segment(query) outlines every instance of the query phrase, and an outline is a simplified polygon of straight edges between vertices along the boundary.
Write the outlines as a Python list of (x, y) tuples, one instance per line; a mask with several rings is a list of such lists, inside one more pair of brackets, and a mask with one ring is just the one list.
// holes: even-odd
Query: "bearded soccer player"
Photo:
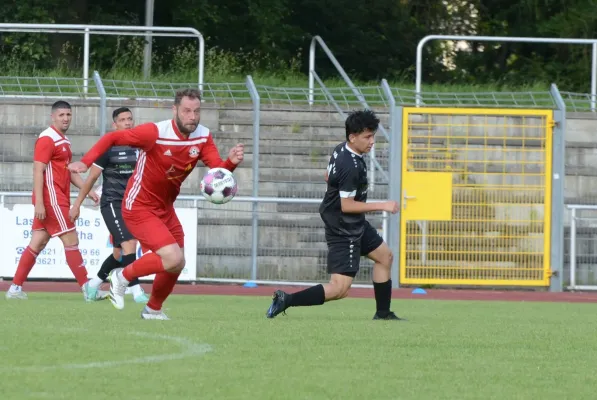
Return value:
[(103, 154), (112, 146), (132, 146), (141, 150), (133, 175), (128, 183), (122, 206), (122, 214), (127, 227), (143, 248), (150, 251), (126, 267), (114, 269), (109, 275), (110, 287), (110, 300), (116, 309), (123, 309), (126, 286), (134, 279), (155, 274), (149, 301), (140, 315), (144, 319), (169, 320), (162, 310), (163, 304), (172, 291), (185, 264), (184, 253), (184, 233), (180, 222), (175, 212), (174, 205), (182, 184), (200, 160), (209, 168), (221, 167), (233, 172), (244, 157), (244, 145), (238, 144), (231, 149), (225, 161), (221, 159), (209, 129), (200, 124), (201, 96), (197, 89), (186, 89), (176, 93), (173, 108), (173, 119), (152, 123), (143, 124), (131, 129), (115, 131), (104, 135), (85, 155), (80, 162), (74, 162), (69, 167), (72, 172), (84, 172)]
[[(81, 189), (84, 180), (77, 173), (69, 171), (68, 166), (72, 158), (72, 154), (69, 140), (65, 135), (70, 126), (72, 119), (72, 112), (70, 104), (64, 101), (56, 101), (51, 108), (51, 117), (52, 125), (41, 133), (36, 141), (34, 149), (33, 176), (33, 189), (32, 202), (34, 206), (34, 220), (32, 226), (32, 236), (29, 244), (21, 256), (12, 284), (6, 294), (6, 299), (26, 299), (27, 295), (22, 289), (23, 284), (35, 264), (37, 256), (43, 251), (50, 239), (54, 237), (59, 237), (63, 243), (66, 261), (82, 291), (86, 301), (94, 301), (106, 298), (107, 294), (99, 292), (90, 293), (87, 274), (83, 259), (78, 247), (79, 242), (74, 222), (69, 218), (70, 200), (70, 187), (71, 183)], [(100, 198), (94, 193), (88, 196), (97, 203)]]
[(392, 289), (391, 284), (391, 276), (392, 252), (378, 233), (364, 217), (367, 212), (375, 211), (398, 212), (398, 204), (394, 201), (367, 203), (368, 182), (366, 165), (362, 155), (368, 153), (374, 145), (374, 137), (379, 125), (379, 120), (373, 111), (368, 110), (352, 112), (345, 121), (346, 140), (335, 147), (326, 172), (327, 189), (319, 210), (325, 226), (325, 235), (328, 248), (327, 269), (331, 276), (329, 283), (316, 285), (292, 294), (279, 290), (275, 291), (272, 302), (266, 313), (267, 318), (274, 318), (290, 307), (312, 306), (319, 305), (346, 297), (354, 279), (359, 270), (361, 256), (366, 256), (375, 262), (373, 269), (373, 282), (376, 305), (374, 320), (403, 320), (390, 310)]
[[(106, 258), (96, 276), (89, 282), (89, 293), (92, 295), (99, 290), (100, 285), (107, 279), (108, 275), (113, 269), (126, 266), (135, 261), (136, 257), (137, 240), (132, 236), (123, 220), (121, 206), (129, 179), (132, 175), (138, 158), (138, 150), (129, 146), (114, 146), (101, 156), (92, 166), (82, 188), (70, 211), (71, 220), (76, 220), (80, 212), (80, 207), (85, 197), (92, 189), (99, 176), (103, 175), (103, 184), (101, 194), (101, 213), (112, 239), (113, 253)], [(131, 129), (134, 125), (132, 112), (126, 107), (115, 109), (112, 115), (114, 130)], [(137, 278), (128, 283), (135, 302), (146, 304), (148, 299)]]

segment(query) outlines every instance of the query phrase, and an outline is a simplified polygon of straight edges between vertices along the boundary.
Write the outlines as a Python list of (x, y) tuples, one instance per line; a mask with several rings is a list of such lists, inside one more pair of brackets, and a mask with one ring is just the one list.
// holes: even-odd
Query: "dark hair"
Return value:
[(357, 135), (367, 130), (369, 130), (374, 133), (377, 131), (380, 121), (372, 110), (366, 109), (364, 110), (354, 111), (350, 113), (345, 122), (346, 134), (346, 139), (348, 140), (351, 133)]
[(183, 97), (188, 97), (192, 99), (197, 99), (201, 100), (201, 94), (199, 90), (191, 88), (186, 88), (188, 89), (183, 89), (176, 92), (174, 100), (174, 105), (178, 105), (180, 104)]
[(127, 107), (121, 107), (114, 110), (112, 115), (113, 121), (116, 121), (117, 117), (122, 113), (127, 112), (131, 112), (131, 114), (132, 114), (131, 110)]
[(68, 102), (60, 100), (53, 103), (51, 110), (53, 112), (58, 109), (71, 109), (71, 105)]

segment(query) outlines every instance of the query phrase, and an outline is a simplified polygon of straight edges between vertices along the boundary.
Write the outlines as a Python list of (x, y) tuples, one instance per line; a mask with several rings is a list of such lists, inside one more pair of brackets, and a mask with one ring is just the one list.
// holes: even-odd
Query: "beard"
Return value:
[(177, 115), (175, 119), (175, 122), (179, 131), (184, 134), (190, 134), (195, 131), (198, 125), (199, 124), (194, 124), (185, 126)]

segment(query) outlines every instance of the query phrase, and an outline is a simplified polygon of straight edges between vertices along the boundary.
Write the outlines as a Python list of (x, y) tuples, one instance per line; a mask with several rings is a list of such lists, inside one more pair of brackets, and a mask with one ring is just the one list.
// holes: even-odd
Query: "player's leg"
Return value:
[(6, 294), (6, 299), (27, 299), (27, 294), (23, 292), (22, 287), (34, 265), (35, 265), (36, 259), (40, 252), (44, 250), (51, 237), (46, 230), (40, 227), (42, 226), (39, 220), (35, 219), (32, 229), (32, 236), (29, 244), (23, 252), (20, 259), (11, 285)]
[(339, 300), (346, 297), (354, 279), (359, 269), (360, 259), (360, 243), (346, 238), (326, 235), (328, 250), (328, 271), (331, 275), (330, 280), (327, 284), (323, 284), (316, 285), (292, 294), (279, 290), (274, 293), (273, 300), (266, 314), (267, 318), (273, 318), (290, 307), (321, 305), (328, 301)]
[[(131, 264), (136, 260), (137, 240), (133, 239), (123, 241), (120, 245), (122, 249), (122, 255), (120, 264), (123, 268)], [(146, 304), (149, 299), (140, 284), (139, 278), (135, 278), (129, 282), (128, 288), (130, 288), (133, 298), (136, 303)]]
[(397, 316), (390, 309), (392, 292), (391, 271), (391, 267), (393, 259), (393, 255), (387, 244), (383, 240), (376, 230), (366, 220), (365, 230), (361, 242), (361, 255), (366, 256), (374, 262), (372, 277), (376, 304), (376, 312), (373, 319), (378, 320), (403, 320)]
[[(124, 308), (124, 294), (127, 286), (133, 279), (156, 274), (156, 280), (159, 273), (164, 272), (178, 276), (184, 267), (184, 255), (178, 240), (173, 235), (168, 226), (169, 218), (160, 218), (149, 212), (138, 212), (122, 212), (127, 226), (133, 236), (137, 238), (145, 250), (151, 250), (125, 268), (118, 268), (112, 271), (109, 278), (110, 282), (110, 299), (113, 305), (118, 309)], [(155, 281), (152, 291), (152, 297), (156, 288)]]

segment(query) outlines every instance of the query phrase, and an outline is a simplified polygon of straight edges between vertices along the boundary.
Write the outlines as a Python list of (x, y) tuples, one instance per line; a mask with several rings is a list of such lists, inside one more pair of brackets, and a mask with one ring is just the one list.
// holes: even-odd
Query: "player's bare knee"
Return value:
[(162, 259), (164, 269), (168, 272), (174, 273), (181, 272), (185, 265), (184, 254), (181, 248), (177, 245), (168, 245), (158, 250), (157, 253)]
[(29, 244), (29, 248), (36, 253), (41, 253), (45, 248), (50, 240), (50, 236), (44, 231), (35, 231)]
[(353, 279), (349, 276), (338, 274), (333, 274), (326, 290), (326, 300), (338, 300), (346, 297), (351, 286)]
[(121, 249), (122, 255), (134, 254), (136, 251), (136, 246), (137, 242), (134, 240), (127, 240), (129, 241), (122, 242), (121, 245)]
[(60, 236), (60, 238), (64, 246), (72, 247), (77, 246), (78, 246), (79, 242), (79, 240), (76, 231), (69, 231)]

